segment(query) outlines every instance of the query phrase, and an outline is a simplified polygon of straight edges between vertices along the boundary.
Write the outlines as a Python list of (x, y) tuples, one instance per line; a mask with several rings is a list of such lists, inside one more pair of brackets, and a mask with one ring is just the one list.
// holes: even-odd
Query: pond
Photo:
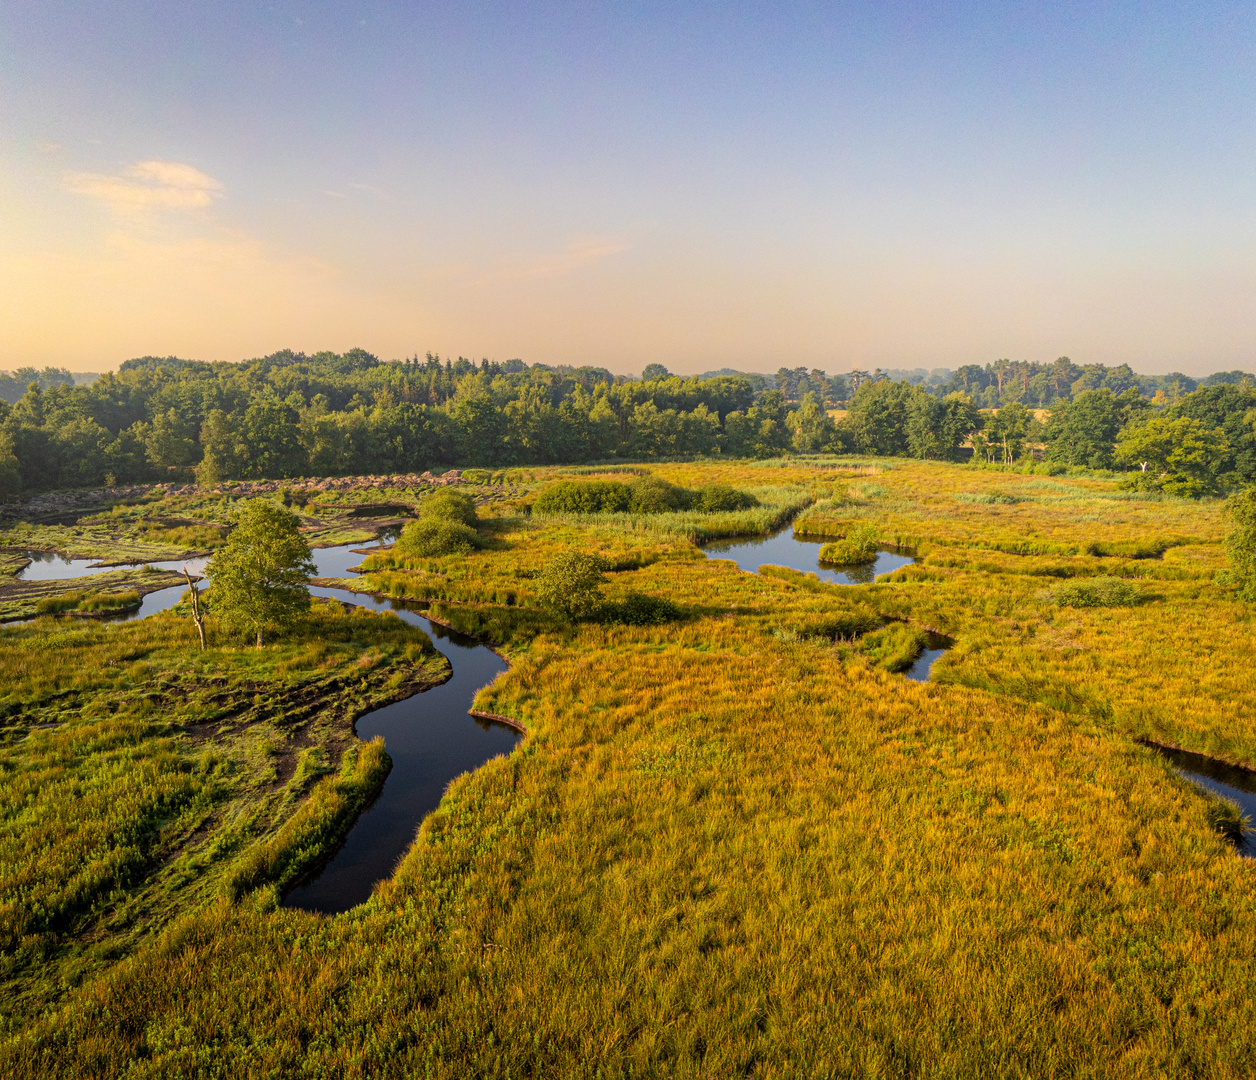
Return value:
[(1231, 766), (1201, 754), (1149, 744), (1173, 765), (1178, 773), (1210, 793), (1235, 803), (1250, 820), (1241, 844), (1236, 848), (1239, 854), (1248, 858), (1256, 858), (1256, 834), (1250, 826), (1250, 821), (1256, 821), (1256, 775), (1249, 770)]
[(821, 567), (819, 560), (819, 552), (825, 541), (798, 539), (793, 534), (792, 525), (787, 525), (781, 530), (766, 537), (714, 541), (702, 547), (708, 558), (731, 559), (743, 570), (756, 573), (761, 565), (771, 564), (816, 574), (819, 580), (830, 583), (860, 585), (872, 583), (877, 575), (887, 573), (914, 562), (914, 558), (885, 550), (878, 551), (875, 563), (841, 568)]

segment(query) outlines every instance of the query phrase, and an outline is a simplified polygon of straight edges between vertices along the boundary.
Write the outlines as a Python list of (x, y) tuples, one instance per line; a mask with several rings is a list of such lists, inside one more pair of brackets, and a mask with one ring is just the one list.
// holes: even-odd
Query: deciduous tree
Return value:
[(227, 626), (255, 633), (258, 647), (262, 646), (264, 633), (280, 632), (292, 628), (309, 612), (309, 578), (316, 572), (307, 543), (299, 531), (299, 518), (275, 502), (259, 498), (243, 503), (237, 512), (236, 525), (223, 548), (210, 561), (205, 571), (213, 586), (209, 601), (213, 614)]

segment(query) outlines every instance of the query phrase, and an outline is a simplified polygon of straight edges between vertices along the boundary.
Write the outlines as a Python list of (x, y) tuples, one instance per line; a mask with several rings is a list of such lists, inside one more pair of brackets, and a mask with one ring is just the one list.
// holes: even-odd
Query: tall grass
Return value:
[[(1256, 948), (1250, 867), (1215, 830), (1217, 805), (1131, 736), (1139, 734), (1256, 763), (1256, 667), (1248, 611), (1214, 582), (1222, 527), (1213, 504), (1120, 503), (1076, 493), (1065, 500), (961, 501), (956, 493), (1017, 489), (1014, 474), (899, 462), (847, 504), (809, 467), (782, 462), (779, 475), (829, 503), (823, 528), (868, 523), (884, 535), (920, 536), (920, 563), (872, 586), (834, 586), (783, 568), (752, 575), (698, 553), (683, 533), (641, 534), (604, 520), (501, 520), (483, 552), (404, 562), (380, 553), (367, 580), (417, 592), (440, 580), (461, 597), (433, 605), (433, 614), (508, 641), (513, 668), (476, 697), (476, 708), (522, 720), (530, 733), (517, 751), (455, 781), (396, 871), (365, 907), (333, 919), (272, 908), (265, 884), (231, 903), (203, 890), (224, 874), (189, 867), (178, 920), (119, 962), (98, 961), (80, 986), (70, 976), (13, 1024), (0, 1050), (0, 1072), (14, 1077), (223, 1075), (516, 1076), (1247, 1076), (1256, 1053), (1256, 1007), (1249, 989)], [(668, 598), (686, 617), (654, 627), (570, 623), (536, 612), (527, 577), (554, 552), (578, 546), (615, 560), (608, 600), (638, 594)], [(288, 800), (242, 799), (235, 812), (261, 831), (221, 832), (230, 849), (213, 867), (264, 868), (251, 883), (286, 871), (279, 833), (309, 789), (305, 782)], [(1104, 575), (1139, 583), (1139, 605), (1105, 609), (1060, 607), (1037, 597), (1044, 583), (1084, 584)], [(928, 627), (956, 637), (932, 684), (916, 684), (889, 669), (908, 663)], [(64, 686), (42, 668), (17, 680), (43, 717)], [(660, 467), (674, 483), (735, 482), (723, 464)], [(108, 667), (100, 677), (119, 693), (140, 681)], [(257, 672), (253, 684), (264, 697), (274, 672)], [(1107, 480), (1068, 481), (1102, 495)], [(510, 586), (514, 604), (483, 600)]]

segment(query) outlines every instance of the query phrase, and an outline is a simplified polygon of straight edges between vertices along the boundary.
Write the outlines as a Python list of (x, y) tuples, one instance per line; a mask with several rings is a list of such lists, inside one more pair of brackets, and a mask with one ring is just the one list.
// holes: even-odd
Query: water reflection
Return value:
[(761, 565), (770, 564), (782, 566), (808, 573), (815, 573), (819, 580), (830, 583), (861, 585), (871, 584), (878, 575), (896, 570), (915, 561), (912, 557), (888, 551), (879, 551), (875, 563), (837, 568), (820, 565), (819, 552), (824, 542), (795, 538), (791, 524), (767, 537), (716, 541), (705, 545), (704, 550), (709, 558), (733, 559), (742, 570), (756, 573)]
[[(1237, 804), (1250, 821), (1256, 821), (1256, 776), (1251, 771), (1231, 766), (1200, 754), (1149, 744), (1170, 762), (1180, 774), (1208, 792)], [(1256, 834), (1250, 826), (1244, 833), (1242, 842), (1237, 849), (1240, 855), (1256, 859)]]
[(954, 640), (931, 631), (926, 633), (926, 647), (912, 665), (903, 673), (909, 678), (916, 681), (928, 681), (933, 663), (954, 645)]

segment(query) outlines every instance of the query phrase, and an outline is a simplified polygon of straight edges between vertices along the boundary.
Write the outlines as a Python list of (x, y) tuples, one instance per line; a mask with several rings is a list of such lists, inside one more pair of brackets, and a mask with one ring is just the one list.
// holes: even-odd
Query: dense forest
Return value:
[(726, 371), (684, 379), (653, 363), (635, 380), (601, 369), (427, 358), (386, 362), (358, 348), (345, 353), (281, 353), (237, 364), (144, 357), (90, 382), (58, 368), (0, 373), (0, 497), (9, 498), (52, 488), (124, 483), (194, 475), (201, 481), (407, 471), (454, 465), (500, 466), (716, 455), (761, 458), (787, 453), (846, 452), (1038, 467), (1126, 470), (1131, 485), (1185, 495), (1210, 494), (1256, 479), (1256, 384), (1242, 372), (1219, 373), (1199, 382), (1184, 375), (1141, 377), (1128, 367), (1080, 366), (1063, 357), (1049, 365), (1006, 361), (936, 372), (852, 372), (832, 377), (819, 370), (781, 368), (774, 377)]

